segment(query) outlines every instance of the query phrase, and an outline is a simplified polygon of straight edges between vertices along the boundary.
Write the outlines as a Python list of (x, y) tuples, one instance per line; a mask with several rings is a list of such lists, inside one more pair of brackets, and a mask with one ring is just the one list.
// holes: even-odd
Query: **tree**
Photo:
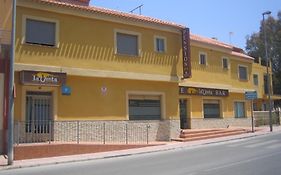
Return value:
[[(276, 18), (270, 16), (265, 20), (266, 32), (268, 47), (268, 51), (269, 59), (270, 57), (272, 63), (273, 81), (273, 92), (276, 94), (281, 94), (281, 12), (280, 10)], [(262, 24), (262, 20), (260, 26), (260, 31), (251, 35), (246, 37), (246, 52), (251, 56), (258, 60), (259, 56), (260, 57), (262, 58), (262, 62), (266, 63), (265, 56), (264, 35), (263, 22)]]

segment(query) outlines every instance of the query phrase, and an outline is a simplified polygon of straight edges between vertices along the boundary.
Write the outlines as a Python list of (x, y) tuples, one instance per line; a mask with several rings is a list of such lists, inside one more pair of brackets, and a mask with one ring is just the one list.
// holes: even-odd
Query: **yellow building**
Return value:
[(181, 118), (187, 118), (186, 124), (182, 124), (182, 127), (189, 128), (211, 128), (215, 127), (222, 128), (229, 126), (251, 126), (251, 109), (250, 102), (246, 100), (244, 93), (247, 91), (255, 91), (252, 81), (254, 58), (248, 56), (243, 53), (243, 50), (227, 44), (218, 41), (214, 39), (210, 39), (195, 35), (191, 35), (191, 58), (192, 76), (190, 79), (186, 79), (180, 82), (180, 96)]
[[(245, 100), (244, 93), (248, 91), (260, 90), (260, 86), (253, 86), (253, 74), (260, 68), (254, 64), (254, 59), (244, 54), (242, 49), (214, 40), (195, 35), (189, 36), (189, 30), (184, 26), (148, 17), (89, 6), (89, 1), (81, 0), (72, 1), (40, 0), (17, 0), (15, 79), (16, 90), (15, 111), (15, 119), (18, 123), (16, 127), (16, 141), (27, 140), (34, 134), (40, 134), (40, 138), (46, 138), (56, 140), (67, 137), (72, 141), (80, 137), (85, 141), (96, 141), (93, 137), (94, 132), (105, 137), (115, 140), (125, 131), (126, 143), (130, 137), (136, 135), (129, 129), (135, 130), (140, 126), (139, 133), (146, 132), (147, 140), (167, 140), (178, 135), (181, 128), (208, 128), (234, 126), (251, 126), (250, 109), (250, 102)], [(92, 122), (103, 121), (102, 125)], [(79, 136), (75, 135), (81, 133), (85, 135)]]
[[(18, 0), (17, 4), (15, 76), (16, 93), (15, 108), (15, 120), (31, 123), (25, 126), (25, 132), (31, 133), (38, 128), (45, 131), (45, 123), (39, 121), (90, 121), (94, 120), (113, 121), (121, 121), (140, 120), (150, 122), (155, 134), (152, 138), (167, 139), (171, 136), (157, 130), (171, 126), (164, 122), (174, 120), (178, 124), (178, 75), (182, 70), (181, 63), (182, 31), (186, 28), (180, 25), (151, 18), (112, 10), (88, 6), (88, 2), (77, 0), (78, 5), (65, 2), (41, 0)], [(38, 124), (32, 124), (35, 120)], [(171, 130), (167, 128), (163, 130)]]
[[(268, 111), (269, 109), (268, 97), (267, 76), (267, 71), (266, 62), (262, 61), (261, 57), (260, 59), (256, 59), (254, 64), (253, 65), (253, 83), (254, 87), (257, 92), (258, 96), (258, 99), (254, 101), (254, 110), (257, 111)], [(277, 95), (273, 93), (273, 88), (272, 81), (270, 81), (270, 91), (272, 103), (272, 107), (274, 106), (274, 102), (275, 100), (279, 100), (281, 99), (280, 95)], [(269, 69), (268, 69), (270, 77), (272, 77), (272, 67), (269, 65), (270, 66)]]

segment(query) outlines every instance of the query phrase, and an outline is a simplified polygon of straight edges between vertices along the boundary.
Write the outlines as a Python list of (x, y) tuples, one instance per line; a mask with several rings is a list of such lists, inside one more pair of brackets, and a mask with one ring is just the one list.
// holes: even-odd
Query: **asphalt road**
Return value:
[(44, 166), (1, 171), (0, 175), (281, 175), (281, 132), (264, 136), (260, 136), (249, 139), (231, 141), (194, 147), (162, 152), (145, 154), (99, 160)]

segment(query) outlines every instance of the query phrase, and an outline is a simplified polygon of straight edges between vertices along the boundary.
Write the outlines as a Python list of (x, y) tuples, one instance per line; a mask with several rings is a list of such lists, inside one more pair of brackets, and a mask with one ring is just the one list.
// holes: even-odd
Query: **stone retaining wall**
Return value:
[(47, 124), (49, 129), (45, 131), (26, 132), (25, 128), (26, 124), (23, 122), (15, 122), (14, 138), (16, 143), (25, 143), (48, 142), (74, 142), (78, 143), (83, 142), (92, 142), (102, 144), (122, 143), (120, 144), (147, 143), (157, 141), (168, 141), (172, 138), (177, 137), (180, 132), (179, 128), (180, 124), (179, 120), (156, 120), (154, 121), (57, 121)]
[(220, 118), (216, 119), (191, 119), (191, 129), (197, 129), (214, 128), (227, 128), (228, 126), (241, 127), (251, 127), (251, 118)]
[[(48, 132), (26, 132), (25, 128), (26, 124), (23, 122), (15, 122), (14, 139), (15, 143), (26, 143), (49, 142), (73, 142), (71, 143), (89, 142), (101, 144), (145, 144), (157, 141), (168, 141), (179, 136), (180, 132), (180, 120), (157, 120), (153, 121), (149, 121), (57, 121), (53, 122), (48, 125)], [(191, 129), (221, 128), (227, 128), (228, 126), (247, 127), (251, 127), (251, 118), (225, 118), (223, 119), (191, 119)]]

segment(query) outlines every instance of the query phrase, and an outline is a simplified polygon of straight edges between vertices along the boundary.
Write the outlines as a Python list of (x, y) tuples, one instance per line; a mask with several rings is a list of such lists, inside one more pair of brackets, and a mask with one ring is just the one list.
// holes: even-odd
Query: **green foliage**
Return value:
[(281, 94), (281, 12), (280, 10), (276, 18), (270, 16), (266, 19), (264, 25), (262, 20), (260, 26), (260, 31), (256, 33), (251, 34), (251, 35), (246, 37), (246, 52), (251, 56), (257, 59), (257, 61), (260, 56), (265, 63), (265, 55), (264, 34), (264, 27), (265, 25), (266, 37), (267, 35), (268, 50), (269, 58), (270, 58), (272, 62), (273, 80), (274, 85), (273, 88), (275, 94)]

